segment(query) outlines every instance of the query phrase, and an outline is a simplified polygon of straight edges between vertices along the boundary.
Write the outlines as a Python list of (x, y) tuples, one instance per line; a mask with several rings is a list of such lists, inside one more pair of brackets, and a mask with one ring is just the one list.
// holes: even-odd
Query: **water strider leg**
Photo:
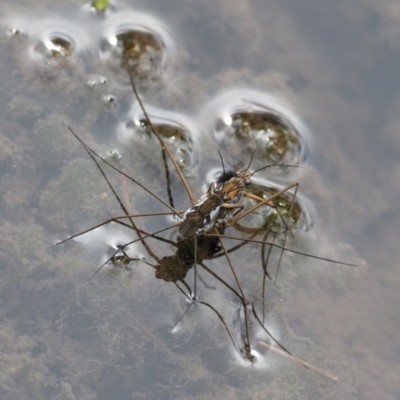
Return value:
[[(195, 204), (195, 199), (185, 178), (170, 150), (153, 124), (150, 119), (141, 99), (139, 95), (133, 74), (132, 70), (128, 68), (127, 69), (132, 89), (146, 119), (153, 132), (156, 136), (159, 141), (161, 146), (167, 153), (171, 161), (183, 184), (192, 204)], [(167, 163), (165, 161), (166, 173), (169, 175)], [(169, 176), (166, 181), (168, 182), (170, 181)]]
[(158, 216), (163, 215), (174, 215), (174, 213), (170, 212), (159, 212), (161, 213), (129, 214), (127, 215), (114, 217), (107, 220), (99, 224), (80, 232), (73, 235), (63, 240), (56, 243), (56, 245), (58, 245), (66, 242), (87, 233), (98, 228), (107, 224), (113, 222), (120, 224), (133, 230), (132, 226), (120, 221), (122, 219), (128, 219), (140, 217)]
[(245, 353), (247, 358), (251, 361), (255, 358), (251, 354), (251, 348), (249, 332), (249, 325), (247, 305), (247, 301), (243, 290), (230, 257), (229, 253), (228, 253), (223, 240), (221, 236), (219, 236), (219, 239), (227, 260), (229, 264), (231, 270), (234, 277), (240, 293), (240, 298), (244, 309), (245, 325), (246, 334), (244, 346)]

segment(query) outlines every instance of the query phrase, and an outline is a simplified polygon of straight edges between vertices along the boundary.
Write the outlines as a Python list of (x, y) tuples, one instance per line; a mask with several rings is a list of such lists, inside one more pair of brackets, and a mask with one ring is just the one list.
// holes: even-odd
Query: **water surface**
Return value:
[[(400, 8), (391, 0), (376, 5), (373, 1), (340, 2), (282, 1), (266, 4), (252, 0), (232, 8), (229, 2), (198, 4), (170, 0), (121, 4), (107, 15), (95, 15), (79, 3), (3, 3), (0, 81), (1, 88), (0, 149), (1, 233), (0, 256), (1, 276), (2, 398), (72, 399), (219, 398), (393, 399), (400, 396), (398, 323), (397, 224), (398, 121)], [(307, 127), (309, 154), (304, 160), (308, 167), (292, 177), (301, 181), (301, 194), (308, 199), (316, 217), (313, 228), (298, 237), (297, 246), (306, 252), (361, 264), (357, 270), (287, 255), (276, 285), (268, 287), (267, 325), (294, 354), (339, 377), (337, 384), (276, 355), (264, 354), (253, 367), (239, 358), (216, 316), (200, 306), (190, 312), (178, 329), (171, 330), (188, 305), (173, 285), (154, 279), (154, 271), (139, 261), (134, 269), (113, 275), (106, 270), (87, 280), (113, 248), (129, 234), (114, 227), (91, 234), (87, 238), (55, 248), (55, 241), (122, 212), (92, 162), (66, 129), (71, 126), (99, 152), (144, 178), (150, 188), (164, 194), (158, 179), (164, 170), (148, 156), (160, 159), (159, 147), (144, 136), (138, 144), (130, 141), (133, 97), (126, 79), (111, 56), (114, 39), (127, 26), (150, 27), (160, 41), (151, 57), (155, 67), (144, 71), (153, 81), (146, 90), (145, 100), (159, 121), (173, 119), (196, 135), (174, 150), (191, 166), (186, 172), (197, 196), (204, 192), (203, 178), (220, 163), (212, 135), (213, 125), (208, 107), (227, 93), (247, 90), (275, 97)], [(250, 246), (235, 254), (235, 262), (249, 291), (259, 297), (258, 250)], [(129, 201), (132, 212), (157, 210), (158, 202), (121, 181), (117, 175), (111, 174)], [(207, 298), (233, 318), (238, 303), (228, 292), (208, 289)], [(190, 204), (177, 178), (171, 182), (177, 203), (184, 209)], [(166, 220), (158, 219), (150, 226), (157, 230)], [(223, 260), (212, 267), (223, 269)], [(141, 256), (141, 248), (129, 254)], [(173, 251), (165, 245), (160, 252)]]

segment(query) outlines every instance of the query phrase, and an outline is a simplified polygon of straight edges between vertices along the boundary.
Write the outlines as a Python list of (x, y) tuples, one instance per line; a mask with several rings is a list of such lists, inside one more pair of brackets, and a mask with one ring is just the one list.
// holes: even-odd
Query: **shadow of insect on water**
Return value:
[[(266, 327), (264, 319), (265, 289), (266, 277), (272, 279), (268, 270), (269, 258), (273, 247), (281, 250), (275, 276), (276, 281), (284, 252), (289, 251), (305, 256), (345, 265), (353, 265), (303, 253), (286, 248), (286, 235), (293, 235), (291, 225), (296, 223), (300, 213), (296, 198), (299, 183), (295, 182), (267, 194), (251, 181), (252, 176), (261, 170), (274, 166), (268, 165), (250, 173), (251, 159), (246, 169), (235, 171), (223, 171), (210, 185), (206, 193), (196, 201), (188, 184), (171, 151), (150, 119), (139, 95), (135, 81), (135, 69), (127, 68), (133, 91), (145, 117), (146, 123), (160, 144), (168, 197), (168, 202), (163, 200), (135, 178), (117, 168), (93, 150), (70, 128), (68, 128), (94, 162), (118, 202), (123, 214), (74, 235), (58, 243), (63, 243), (111, 222), (117, 223), (134, 231), (137, 237), (130, 242), (121, 244), (110, 258), (93, 273), (91, 278), (95, 275), (108, 263), (124, 266), (135, 260), (128, 255), (126, 250), (131, 244), (140, 242), (153, 262), (142, 260), (148, 265), (154, 268), (156, 277), (172, 283), (190, 300), (190, 305), (177, 323), (178, 324), (193, 304), (200, 304), (213, 311), (222, 323), (234, 347), (243, 358), (251, 362), (255, 360), (251, 338), (251, 319), (260, 326), (276, 345), (281, 348), (280, 353), (311, 369), (316, 369), (295, 357), (273, 337)], [(231, 254), (250, 243), (260, 244), (261, 263), (263, 275), (262, 301), (263, 306), (261, 314), (257, 312), (254, 303), (249, 300), (236, 272)], [(239, 336), (236, 340), (221, 312), (211, 304), (198, 298), (197, 293), (197, 266), (199, 266), (229, 290), (238, 299), (239, 307), (237, 324)], [(119, 174), (144, 190), (150, 196), (156, 199), (167, 211), (143, 214), (131, 214), (102, 168), (101, 164), (107, 165)], [(191, 203), (185, 211), (175, 210), (171, 187), (171, 174), (169, 162), (173, 167), (173, 173), (178, 175)], [(155, 232), (147, 232), (137, 226), (134, 219), (168, 215), (175, 216), (178, 222)], [(214, 259), (224, 257), (234, 278), (235, 286), (229, 283), (206, 265), (205, 261)], [(176, 248), (176, 253), (159, 258), (147, 240), (155, 240), (166, 243)], [(258, 212), (261, 208), (269, 210), (262, 226), (257, 227), (244, 225), (241, 220)], [(194, 280), (192, 288), (185, 280), (187, 273), (194, 268)], [(163, 233), (174, 229), (178, 231), (176, 240), (164, 237)], [(238, 241), (233, 247), (227, 248), (225, 240)], [(229, 229), (235, 230), (241, 235), (225, 233)]]

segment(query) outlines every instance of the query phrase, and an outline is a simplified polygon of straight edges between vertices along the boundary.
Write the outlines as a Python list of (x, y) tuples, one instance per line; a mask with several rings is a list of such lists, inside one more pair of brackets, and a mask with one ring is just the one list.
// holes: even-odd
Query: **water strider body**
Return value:
[[(152, 265), (155, 269), (155, 275), (157, 279), (161, 279), (167, 282), (177, 282), (182, 281), (186, 278), (187, 274), (193, 267), (195, 263), (202, 264), (204, 260), (212, 259), (221, 249), (218, 238), (204, 235), (183, 238), (176, 243), (176, 251), (173, 255), (161, 257), (156, 265)], [(223, 231), (219, 230), (220, 234), (223, 234)]]
[(241, 191), (236, 188), (236, 194), (233, 198), (224, 188), (224, 183), (217, 184), (216, 182), (212, 182), (209, 189), (206, 194), (201, 197), (198, 201), (183, 214), (179, 227), (178, 240), (184, 239), (193, 236), (198, 236), (209, 232), (214, 228), (220, 227), (224, 226), (223, 220), (225, 220), (226, 215), (231, 215), (232, 211), (242, 209), (243, 207), (240, 201), (241, 199)]
[[(168, 147), (149, 119), (137, 92), (132, 72), (129, 72), (132, 88), (152, 131), (159, 141), (163, 157), (168, 196), (170, 200), (169, 204), (153, 193), (144, 185), (116, 168), (93, 151), (74, 134), (91, 157), (103, 162), (140, 187), (170, 210), (169, 211), (150, 214), (142, 214), (130, 215), (99, 165), (100, 170), (121, 207), (125, 215), (112, 218), (103, 223), (71, 237), (72, 238), (89, 231), (109, 222), (116, 222), (134, 231), (138, 238), (122, 245), (120, 250), (125, 250), (131, 243), (140, 242), (155, 263), (145, 262), (154, 268), (156, 277), (175, 284), (191, 301), (205, 305), (213, 311), (223, 323), (234, 346), (247, 360), (253, 361), (250, 319), (253, 315), (264, 331), (268, 333), (264, 325), (257, 316), (253, 303), (249, 299), (234, 268), (230, 253), (251, 242), (278, 248), (282, 251), (292, 251), (273, 242), (253, 239), (257, 235), (252, 233), (246, 238), (225, 235), (225, 229), (236, 225), (239, 220), (252, 213), (258, 208), (266, 205), (279, 211), (272, 201), (291, 189), (296, 188), (288, 212), (288, 222), (292, 212), (298, 184), (296, 181), (266, 198), (255, 195), (249, 191), (251, 177), (259, 170), (250, 173), (248, 168), (242, 171), (223, 173), (218, 179), (211, 183), (208, 190), (198, 201), (194, 200), (192, 193), (176, 161)], [(191, 289), (185, 281), (186, 275), (192, 267), (197, 265), (213, 276), (239, 300), (243, 318), (243, 335), (236, 342), (232, 337), (227, 325), (219, 312), (209, 304), (203, 301), (198, 301), (196, 295), (192, 296)], [(182, 182), (192, 206), (183, 211), (177, 211), (172, 204), (168, 164), (165, 154), (167, 154)], [(172, 225), (156, 232), (148, 232), (138, 228), (134, 222), (135, 217), (148, 217), (152, 215), (175, 215), (180, 221), (179, 225)], [(235, 280), (232, 286), (206, 266), (202, 261), (224, 256)], [(174, 255), (159, 257), (147, 241), (158, 241), (167, 243), (176, 249)], [(178, 228), (178, 241), (168, 240), (157, 234)], [(253, 199), (258, 203), (244, 211), (243, 198)], [(240, 245), (228, 248), (225, 244), (225, 239), (240, 240)], [(121, 262), (116, 253), (108, 260)], [(186, 292), (179, 286), (180, 282), (184, 284)], [(314, 258), (331, 261), (321, 257), (310, 256)], [(293, 251), (306, 256), (311, 255)], [(287, 223), (282, 217), (288, 231)], [(196, 268), (194, 274), (196, 280)]]
[[(270, 198), (266, 200), (249, 192), (248, 188), (251, 188), (251, 176), (261, 170), (270, 167), (277, 166), (281, 167), (283, 165), (268, 165), (250, 174), (249, 168), (251, 163), (251, 159), (249, 165), (245, 170), (224, 172), (219, 176), (217, 180), (211, 183), (207, 192), (191, 207), (182, 215), (179, 228), (178, 239), (179, 240), (193, 236), (210, 233), (215, 228), (220, 228), (224, 229), (231, 224), (234, 217), (241, 218), (240, 213), (244, 209), (243, 198), (247, 198), (255, 200), (261, 205), (266, 205), (276, 210), (282, 219), (283, 223), (287, 226), (285, 221), (277, 208)], [(288, 187), (280, 192), (282, 193), (290, 189)], [(296, 182), (289, 187), (297, 186)]]

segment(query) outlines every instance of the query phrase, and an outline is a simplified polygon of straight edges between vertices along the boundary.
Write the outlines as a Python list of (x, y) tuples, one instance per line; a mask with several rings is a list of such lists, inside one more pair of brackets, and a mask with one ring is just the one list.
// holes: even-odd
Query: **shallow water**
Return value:
[[(1, 244), (1, 386), (2, 398), (68, 399), (217, 398), (391, 399), (400, 397), (398, 318), (399, 291), (396, 272), (398, 211), (396, 205), (398, 161), (398, 84), (400, 7), (392, 0), (377, 4), (368, 0), (352, 2), (313, 2), (309, 1), (243, 2), (232, 10), (230, 2), (199, 4), (168, 0), (121, 4), (105, 16), (96, 16), (78, 2), (63, 2), (63, 6), (24, 2), (3, 3), (0, 68), (1, 105), (0, 142)], [(195, 134), (190, 142), (172, 144), (183, 165), (194, 165), (185, 171), (198, 196), (205, 191), (201, 179), (220, 163), (212, 136), (212, 113), (228, 93), (255, 91), (275, 98), (300, 120), (307, 138), (307, 168), (288, 177), (274, 176), (280, 182), (299, 178), (301, 194), (313, 205), (314, 227), (298, 237), (296, 247), (310, 253), (361, 264), (357, 269), (287, 255), (276, 286), (270, 285), (267, 295), (267, 325), (294, 354), (340, 378), (337, 384), (279, 356), (266, 354), (252, 367), (238, 357), (216, 315), (197, 305), (174, 331), (170, 332), (188, 304), (173, 285), (154, 279), (154, 272), (140, 261), (133, 270), (114, 274), (106, 270), (87, 280), (120, 240), (128, 240), (126, 232), (114, 227), (97, 231), (79, 240), (55, 247), (54, 242), (121, 212), (94, 165), (66, 128), (70, 126), (104, 156), (143, 178), (151, 189), (164, 194), (158, 179), (163, 173), (158, 144), (143, 137), (132, 143), (132, 94), (118, 63), (109, 55), (114, 36), (133, 19), (138, 26), (150, 26), (161, 37), (166, 53), (151, 55), (153, 67), (142, 72), (151, 78), (161, 73), (161, 82), (154, 79), (146, 90), (145, 100), (153, 114), (162, 121), (172, 119)], [(258, 248), (249, 246), (235, 253), (235, 262), (248, 289), (256, 299), (260, 292)], [(145, 194), (131, 187), (110, 172), (134, 212), (148, 212), (160, 206)], [(210, 289), (206, 290), (208, 301), (225, 311), (231, 324), (238, 304), (228, 292)], [(177, 179), (173, 177), (174, 200), (185, 209), (189, 202)], [(151, 229), (164, 227), (165, 219), (156, 219)], [(141, 248), (131, 250), (130, 256), (143, 256)], [(217, 261), (212, 267), (222, 271), (225, 263)], [(159, 250), (164, 254), (174, 250), (166, 246)]]

